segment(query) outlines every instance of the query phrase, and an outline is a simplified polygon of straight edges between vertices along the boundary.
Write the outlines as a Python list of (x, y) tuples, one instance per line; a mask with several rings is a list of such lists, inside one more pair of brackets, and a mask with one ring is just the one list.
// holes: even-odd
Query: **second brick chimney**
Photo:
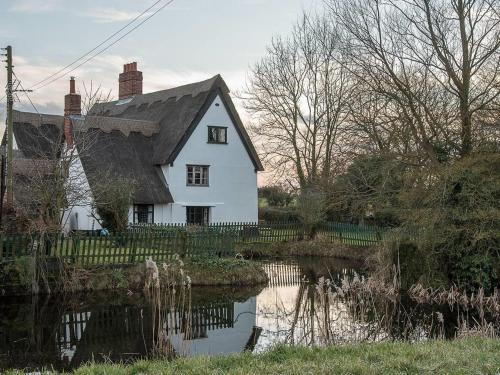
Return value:
[(68, 116), (75, 115), (81, 116), (81, 95), (76, 93), (75, 86), (75, 78), (71, 76), (70, 81), (70, 92), (66, 95), (64, 99), (65, 103), (64, 112), (64, 134), (68, 147), (73, 145), (72, 133), (71, 128), (71, 121)]
[(75, 115), (81, 115), (81, 95), (76, 93), (75, 86), (75, 77), (70, 77), (70, 89), (69, 94), (65, 95), (65, 99), (64, 116)]
[(132, 62), (124, 65), (123, 72), (119, 76), (119, 99), (123, 99), (131, 97), (135, 95), (142, 94), (142, 90), (143, 80), (142, 72), (137, 70), (137, 62)]

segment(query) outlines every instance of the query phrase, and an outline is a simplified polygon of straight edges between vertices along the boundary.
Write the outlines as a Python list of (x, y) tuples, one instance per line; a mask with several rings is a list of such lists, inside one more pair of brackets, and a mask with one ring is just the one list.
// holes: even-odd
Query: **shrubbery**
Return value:
[(259, 220), (270, 221), (293, 222), (299, 221), (299, 216), (296, 207), (259, 207)]
[(402, 278), (414, 282), (417, 275), (431, 283), (444, 277), (448, 282), (469, 290), (475, 290), (482, 286), (488, 292), (500, 284), (500, 153), (490, 153), (471, 156), (442, 167), (439, 171), (421, 179), (417, 186), (400, 194), (406, 232), (413, 232), (411, 243), (394, 241), (388, 245), (387, 250), (392, 252), (392, 260), (399, 256)]

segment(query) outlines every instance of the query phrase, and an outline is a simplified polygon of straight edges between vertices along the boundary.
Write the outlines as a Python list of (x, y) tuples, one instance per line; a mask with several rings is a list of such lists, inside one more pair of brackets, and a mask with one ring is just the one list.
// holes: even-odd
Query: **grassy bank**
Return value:
[[(128, 266), (113, 266), (85, 267), (66, 265), (59, 265), (60, 269), (50, 280), (51, 293), (72, 293), (107, 290), (122, 290), (141, 291), (144, 287), (146, 274), (145, 263)], [(266, 273), (260, 264), (254, 261), (232, 258), (217, 258), (191, 258), (184, 260), (183, 272), (190, 277), (192, 286), (248, 286), (265, 284), (268, 280)], [(24, 263), (29, 264), (28, 260), (19, 266), (9, 268), (9, 280), (14, 286), (8, 289), (8, 282), (4, 282), (4, 286), (0, 286), (0, 294), (7, 295), (22, 295), (31, 294), (32, 271)], [(166, 261), (165, 263), (173, 265), (175, 262)]]
[(80, 368), (74, 372), (81, 375), (94, 374), (116, 375), (121, 374), (279, 374), (451, 374), (498, 374), (500, 370), (500, 340), (492, 340), (477, 338), (469, 338), (455, 341), (433, 341), (415, 344), (403, 343), (389, 343), (334, 346), (324, 349), (279, 347), (272, 351), (261, 355), (246, 353), (222, 357), (209, 358), (203, 357), (176, 360), (172, 362), (158, 360), (142, 361), (130, 365), (90, 364)]
[(354, 260), (360, 261), (364, 261), (375, 253), (376, 249), (372, 246), (357, 246), (333, 242), (316, 238), (315, 240), (309, 240), (288, 242), (266, 243), (248, 243), (238, 244), (236, 250), (247, 258), (272, 257), (295, 256), (307, 256), (330, 257)]

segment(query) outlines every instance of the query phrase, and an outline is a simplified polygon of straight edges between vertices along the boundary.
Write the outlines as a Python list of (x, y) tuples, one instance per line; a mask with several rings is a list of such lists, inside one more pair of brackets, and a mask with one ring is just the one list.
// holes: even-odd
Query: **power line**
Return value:
[(158, 0), (150, 6), (121, 28), (112, 34), (95, 47), (79, 57), (67, 65), (56, 72), (52, 74), (32, 85), (31, 89), (36, 89), (36, 87), (52, 78), (75, 64), (79, 61), (87, 56), (96, 50), (117, 35), (136, 21), (155, 6), (164, 0)]
[(105, 47), (68, 71), (67, 71), (55, 78), (33, 89), (34, 90), (38, 90), (62, 78), (66, 75), (72, 72), (93, 59), (107, 50), (138, 28), (162, 10), (167, 6), (171, 4), (175, 0), (169, 0), (163, 5), (135, 26), (110, 44)]
[(31, 90), (25, 90), (20, 79), (17, 76), (13, 70), (13, 74), (20, 86), (22, 90), (18, 90), (24, 93), (34, 109), (37, 113), (39, 116), (40, 114), (40, 113), (32, 101), (28, 93)]

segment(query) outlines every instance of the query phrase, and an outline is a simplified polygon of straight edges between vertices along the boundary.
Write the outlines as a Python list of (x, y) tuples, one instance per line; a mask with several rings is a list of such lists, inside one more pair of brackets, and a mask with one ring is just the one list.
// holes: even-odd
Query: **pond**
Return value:
[[(347, 342), (390, 340), (421, 340), (430, 337), (454, 337), (457, 331), (459, 311), (449, 306), (420, 305), (405, 298), (395, 300), (365, 299), (353, 301), (339, 296), (333, 298), (317, 286), (318, 281), (330, 280), (334, 285), (341, 285), (342, 281), (361, 277), (362, 271), (357, 264), (336, 259), (294, 259), (262, 261), (270, 279), (269, 286), (254, 288), (192, 288), (189, 317), (178, 311), (170, 311), (171, 321), (169, 325), (168, 343), (175, 355), (217, 355), (244, 351), (263, 352), (277, 343), (296, 345), (322, 345)], [(0, 299), (0, 371), (11, 368), (69, 370), (89, 361), (130, 361), (152, 355), (153, 341), (152, 308), (146, 297), (140, 294), (114, 292), (66, 296), (47, 296)]]

